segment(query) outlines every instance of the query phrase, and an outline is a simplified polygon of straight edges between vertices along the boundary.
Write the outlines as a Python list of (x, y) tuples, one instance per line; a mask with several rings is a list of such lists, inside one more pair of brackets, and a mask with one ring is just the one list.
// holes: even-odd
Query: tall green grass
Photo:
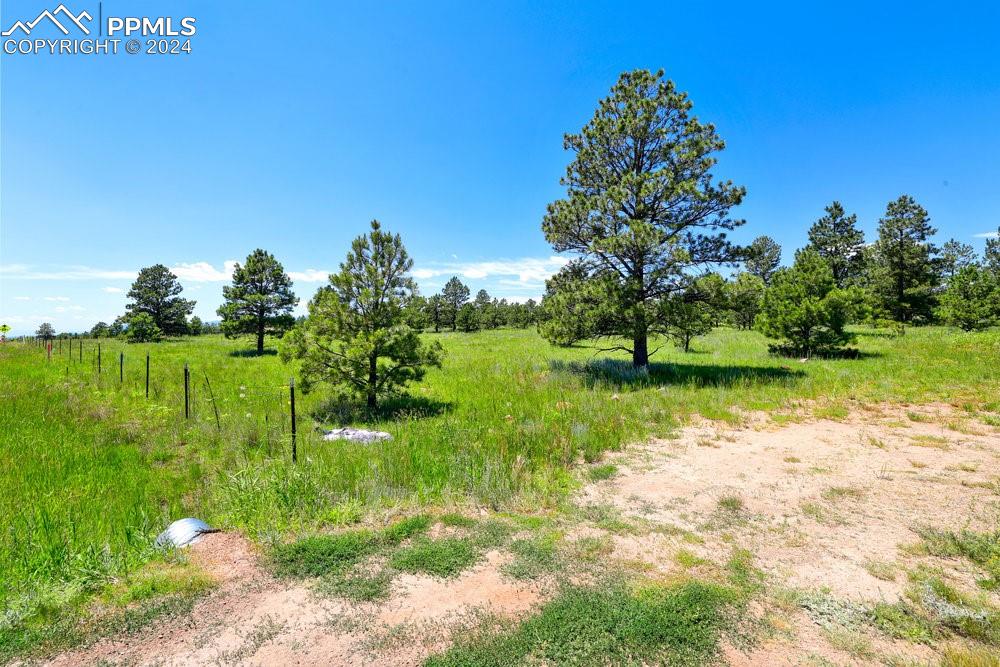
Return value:
[[(446, 348), (445, 364), (410, 389), (410, 398), (390, 402), (375, 416), (327, 400), (324, 389), (299, 398), (298, 466), (291, 463), (287, 381), (295, 371), (273, 355), (245, 356), (246, 342), (209, 337), (137, 346), (102, 340), (102, 374), (97, 374), (94, 342), (86, 343), (83, 363), (63, 351), (48, 362), (41, 348), (11, 344), (0, 346), (0, 513), (0, 599), (10, 615), (19, 602), (52, 585), (90, 585), (123, 572), (149, 555), (151, 538), (170, 520), (191, 514), (266, 541), (357, 520), (371, 506), (466, 501), (501, 507), (523, 499), (533, 506), (558, 499), (571, 484), (567, 468), (578, 461), (598, 461), (603, 452), (635, 439), (668, 432), (691, 414), (736, 421), (740, 410), (791, 411), (808, 400), (828, 407), (879, 401), (949, 401), (972, 410), (1000, 411), (1000, 332), (969, 334), (927, 327), (898, 338), (864, 330), (858, 340), (862, 358), (800, 361), (769, 356), (765, 339), (754, 333), (721, 329), (697, 343), (689, 355), (666, 346), (648, 372), (634, 372), (621, 354), (599, 354), (594, 346), (554, 349), (529, 330), (434, 335)], [(394, 435), (392, 441), (373, 444), (321, 441), (316, 422), (373, 425)], [(192, 368), (191, 420), (183, 417), (183, 364)], [(151, 354), (152, 377), (149, 400), (144, 394), (145, 353)], [(118, 353), (125, 353), (125, 382), (118, 381)]]

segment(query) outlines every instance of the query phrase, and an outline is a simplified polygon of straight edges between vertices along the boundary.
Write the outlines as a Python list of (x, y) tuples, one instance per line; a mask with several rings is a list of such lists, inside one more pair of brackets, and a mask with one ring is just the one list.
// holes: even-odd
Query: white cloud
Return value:
[[(411, 272), (416, 279), (426, 279), (442, 276), (458, 275), (467, 279), (480, 280), (498, 278), (507, 278), (498, 282), (506, 285), (526, 287), (531, 286), (538, 287), (543, 285), (545, 281), (571, 260), (565, 257), (552, 256), (547, 258), (524, 258), (509, 260), (500, 260), (476, 262), (451, 262), (422, 265)], [(510, 279), (516, 276), (516, 280)]]
[(997, 238), (1000, 236), (1000, 232), (996, 231), (986, 232), (982, 233), (974, 234), (974, 237), (979, 238)]
[(110, 286), (102, 287), (102, 291), (111, 294), (119, 294), (125, 291), (121, 288)]
[(68, 302), (70, 299), (64, 296), (55, 296), (53, 297), (44, 297), (44, 301), (61, 302)]
[(28, 296), (15, 296), (14, 299), (18, 301), (30, 301), (32, 297)]
[(208, 262), (181, 263), (169, 268), (181, 281), (199, 282), (226, 282), (230, 280), (237, 260), (225, 260), (221, 272)]
[(287, 272), (294, 282), (325, 282), (328, 278), (330, 272), (328, 271), (313, 269), (307, 269), (304, 271), (293, 271)]

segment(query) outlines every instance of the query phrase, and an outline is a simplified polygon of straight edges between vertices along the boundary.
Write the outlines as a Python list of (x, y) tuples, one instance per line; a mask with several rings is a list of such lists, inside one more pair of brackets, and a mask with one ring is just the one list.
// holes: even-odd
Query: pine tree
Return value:
[(755, 239), (744, 251), (745, 258), (744, 263), (747, 271), (761, 279), (765, 285), (769, 285), (772, 277), (779, 267), (781, 259), (781, 246), (769, 236), (762, 236)]
[(687, 287), (692, 269), (710, 263), (727, 263), (737, 258), (724, 233), (743, 223), (728, 217), (728, 210), (742, 201), (745, 191), (729, 182), (714, 181), (711, 172), (724, 145), (711, 124), (702, 124), (691, 114), (692, 102), (659, 72), (637, 70), (623, 74), (580, 133), (565, 135), (564, 146), (575, 154), (561, 182), (567, 189), (565, 197), (549, 205), (541, 228), (556, 252), (571, 252), (579, 258), (562, 271), (579, 273), (577, 278), (560, 282), (562, 287), (583, 290), (581, 295), (565, 297), (579, 308), (594, 306), (600, 311), (585, 318), (592, 335), (623, 337), (631, 343), (616, 346), (631, 352), (633, 366), (644, 367), (649, 363), (648, 337), (662, 328), (660, 301)]
[(942, 245), (939, 261), (940, 275), (940, 282), (946, 284), (963, 268), (975, 264), (976, 256), (974, 248), (970, 245), (962, 243), (954, 239), (950, 239)]
[(739, 329), (753, 329), (757, 316), (760, 311), (762, 298), (766, 287), (760, 278), (748, 272), (740, 272), (735, 278), (727, 283), (728, 302), (734, 323)]
[(888, 204), (884, 217), (879, 222), (879, 238), (872, 248), (868, 277), (869, 286), (893, 319), (898, 322), (926, 322), (932, 318), (934, 305), (934, 290), (937, 284), (935, 261), (937, 250), (929, 240), (937, 231), (931, 226), (927, 211), (907, 194)]
[(141, 270), (127, 295), (132, 300), (126, 307), (128, 321), (142, 313), (148, 314), (158, 329), (165, 335), (181, 335), (186, 333), (188, 328), (186, 319), (193, 311), (196, 302), (178, 296), (183, 289), (172, 272), (161, 263)]
[(830, 266), (837, 287), (844, 287), (861, 276), (863, 266), (864, 234), (857, 226), (857, 218), (855, 214), (847, 215), (841, 203), (835, 200), (825, 208), (825, 215), (816, 220), (808, 232), (809, 246), (817, 251)]
[(966, 331), (975, 331), (985, 329), (997, 323), (1000, 313), (1000, 281), (989, 271), (974, 264), (962, 267), (951, 279), (941, 298), (940, 314), (946, 323), (960, 328)]
[(457, 329), (457, 315), (461, 307), (469, 300), (470, 292), (469, 288), (461, 282), (457, 276), (453, 276), (445, 285), (442, 291), (442, 299), (446, 307), (445, 312), (446, 322), (450, 323), (453, 331)]
[(780, 269), (775, 275), (772, 283), (765, 291), (757, 321), (758, 328), (766, 335), (784, 342), (784, 350), (808, 356), (816, 352), (831, 351), (851, 339), (845, 329), (851, 309), (849, 297), (837, 288), (829, 265), (813, 248), (807, 248), (796, 253), (795, 264), (790, 268)]
[(294, 318), (291, 313), (298, 300), (292, 291), (292, 281), (272, 254), (262, 249), (256, 249), (248, 256), (244, 265), (235, 264), (231, 285), (223, 287), (224, 304), (216, 310), (222, 321), (221, 325), (225, 336), (231, 338), (248, 334), (256, 337), (256, 349), (259, 354), (263, 352), (265, 334), (282, 335), (294, 325)]
[(405, 323), (405, 309), (417, 286), (409, 275), (413, 264), (399, 236), (383, 232), (378, 221), (372, 221), (370, 232), (355, 239), (338, 273), (330, 275), (329, 284), (319, 289), (309, 304), (309, 317), (285, 336), (281, 353), (283, 360), (300, 359), (303, 384), (306, 389), (318, 381), (329, 382), (365, 399), (368, 408), (376, 409), (378, 398), (395, 394), (403, 390), (408, 382), (422, 379), (428, 366), (440, 366), (442, 349), (439, 343), (425, 344), (418, 333)]

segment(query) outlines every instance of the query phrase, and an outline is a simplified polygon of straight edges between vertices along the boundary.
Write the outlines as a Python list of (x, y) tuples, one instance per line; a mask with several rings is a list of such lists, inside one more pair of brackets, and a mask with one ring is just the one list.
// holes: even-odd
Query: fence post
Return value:
[(50, 342), (46, 344), (47, 352), (47, 361), (51, 362), (52, 343)]
[(120, 368), (120, 384), (123, 384), (123, 369), (124, 355), (123, 350), (120, 354), (119, 364)]
[(189, 419), (189, 380), (190, 376), (188, 364), (185, 362), (184, 371), (184, 401), (185, 419)]
[(290, 392), (291, 420), (292, 455), (292, 459), (293, 463), (297, 462), (296, 422), (295, 403), (295, 396), (294, 377), (292, 377), (289, 384)]
[(83, 339), (81, 338), (79, 342), (80, 343), (79, 348), (79, 360), (82, 364), (83, 358)]
[(148, 400), (149, 394), (149, 379), (150, 361), (150, 357), (148, 351), (146, 356), (146, 360), (145, 389), (145, 396)]
[(99, 341), (97, 344), (97, 370), (100, 375), (101, 372), (101, 345)]

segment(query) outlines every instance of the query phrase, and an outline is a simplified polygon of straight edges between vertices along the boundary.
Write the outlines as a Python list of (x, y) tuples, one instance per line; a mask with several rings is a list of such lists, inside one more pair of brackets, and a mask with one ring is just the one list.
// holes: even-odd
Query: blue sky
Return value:
[[(807, 228), (831, 200), (840, 199), (871, 235), (887, 201), (908, 192), (928, 209), (942, 241), (953, 236), (982, 250), (983, 237), (1000, 225), (1000, 11), (995, 3), (789, 3), (482, 3), (186, 2), (105, 0), (102, 15), (194, 16), (198, 26), (190, 55), (0, 55), (0, 318), (21, 332), (49, 320), (60, 330), (80, 330), (124, 312), (125, 292), (137, 268), (159, 262), (175, 268), (202, 319), (214, 319), (229, 263), (262, 246), (282, 260), (305, 303), (372, 217), (403, 235), (424, 293), (434, 293), (453, 272), (497, 295), (521, 299), (542, 294), (544, 277), (559, 267), (539, 228), (545, 205), (562, 194), (558, 181), (570, 157), (562, 148), (562, 133), (579, 130), (622, 71), (638, 67), (663, 70), (692, 96), (699, 119), (714, 122), (727, 144), (715, 174), (747, 186), (748, 196), (736, 213), (748, 221), (737, 240), (769, 233), (785, 247), (785, 258), (805, 242)], [(3, 28), (57, 6), (57, 0), (3, 0), (0, 14)], [(98, 15), (98, 3), (87, 0), (66, 5)]]

